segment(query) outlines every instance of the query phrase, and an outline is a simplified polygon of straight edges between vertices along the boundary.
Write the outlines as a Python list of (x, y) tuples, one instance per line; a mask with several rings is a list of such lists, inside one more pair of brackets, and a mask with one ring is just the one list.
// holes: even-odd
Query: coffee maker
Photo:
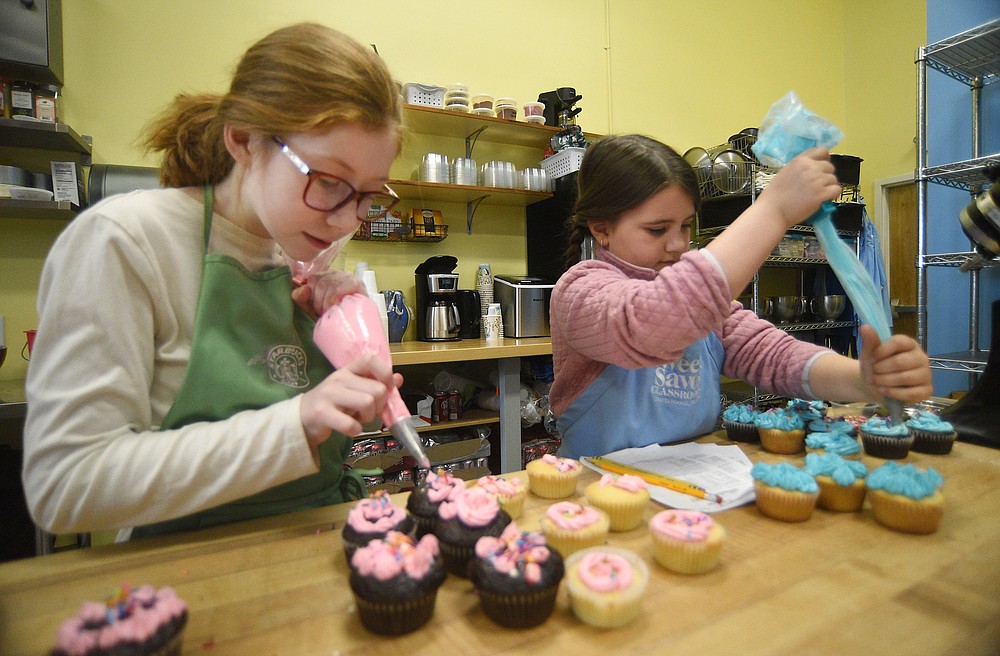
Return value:
[(546, 125), (563, 128), (576, 124), (576, 115), (581, 112), (582, 108), (574, 108), (575, 103), (582, 99), (582, 95), (578, 95), (575, 88), (569, 87), (562, 87), (552, 91), (540, 93), (537, 100), (544, 105), (543, 115)]
[(460, 331), (461, 323), (458, 306), (458, 274), (452, 272), (457, 265), (457, 258), (450, 256), (434, 256), (419, 265), (415, 271), (417, 340), (430, 342), (445, 341), (456, 341), (461, 339)]

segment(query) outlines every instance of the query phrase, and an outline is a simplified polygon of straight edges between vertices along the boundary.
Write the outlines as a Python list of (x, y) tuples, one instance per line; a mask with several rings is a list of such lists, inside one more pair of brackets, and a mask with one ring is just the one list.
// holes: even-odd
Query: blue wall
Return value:
[[(928, 159), (931, 166), (970, 158), (972, 154), (970, 90), (967, 86), (936, 71), (928, 71)], [(928, 272), (928, 353), (935, 354), (966, 350), (968, 346), (969, 275), (951, 267), (929, 267)], [(932, 253), (969, 251), (969, 242), (961, 228), (958, 216), (960, 211), (971, 199), (968, 193), (931, 183), (928, 193), (928, 251)], [(927, 0), (927, 43), (932, 43), (1000, 17), (1000, 0)], [(1000, 152), (1000, 81), (984, 86), (980, 127), (981, 156)], [(979, 348), (988, 348), (991, 332), (990, 303), (1000, 297), (1000, 268), (987, 268), (980, 272), (980, 317)], [(969, 375), (954, 372), (934, 371), (935, 395), (945, 395), (952, 390), (968, 388)]]

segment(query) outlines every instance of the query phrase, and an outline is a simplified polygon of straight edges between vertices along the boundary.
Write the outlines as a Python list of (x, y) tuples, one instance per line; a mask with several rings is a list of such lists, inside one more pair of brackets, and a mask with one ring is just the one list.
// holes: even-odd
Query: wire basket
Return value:
[(432, 232), (421, 226), (421, 230), (416, 230), (412, 224), (406, 222), (386, 221), (372, 221), (363, 223), (352, 237), (354, 241), (405, 242), (424, 242), (429, 243), (442, 241), (448, 236), (448, 224), (435, 224)]
[(545, 170), (547, 177), (551, 180), (559, 178), (579, 170), (586, 149), (578, 147), (569, 147), (561, 150), (540, 162), (540, 167)]

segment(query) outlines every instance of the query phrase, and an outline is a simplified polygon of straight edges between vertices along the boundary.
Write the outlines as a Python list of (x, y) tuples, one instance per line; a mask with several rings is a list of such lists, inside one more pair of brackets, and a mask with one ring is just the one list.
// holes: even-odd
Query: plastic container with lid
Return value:
[(517, 109), (516, 102), (513, 98), (497, 98), (494, 104), (494, 108), (497, 118), (508, 120), (516, 120), (517, 116)]
[(487, 94), (478, 94), (472, 97), (471, 102), (473, 110), (489, 109), (492, 114), (494, 107), (494, 100), (492, 96)]

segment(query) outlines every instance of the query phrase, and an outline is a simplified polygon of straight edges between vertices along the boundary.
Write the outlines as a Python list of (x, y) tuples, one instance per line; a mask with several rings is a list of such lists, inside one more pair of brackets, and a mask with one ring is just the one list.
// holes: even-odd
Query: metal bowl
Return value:
[(832, 322), (837, 320), (843, 312), (846, 306), (846, 295), (826, 295), (812, 298), (809, 304), (811, 312), (823, 320), (828, 322)]
[(712, 164), (712, 182), (716, 189), (724, 194), (736, 194), (744, 192), (749, 186), (751, 178), (749, 162), (745, 156), (734, 150), (723, 150), (714, 157)]
[(779, 323), (785, 323), (794, 321), (802, 316), (806, 308), (805, 298), (801, 296), (795, 296), (788, 295), (784, 296), (778, 296), (768, 297), (765, 304), (765, 311), (768, 316)]

